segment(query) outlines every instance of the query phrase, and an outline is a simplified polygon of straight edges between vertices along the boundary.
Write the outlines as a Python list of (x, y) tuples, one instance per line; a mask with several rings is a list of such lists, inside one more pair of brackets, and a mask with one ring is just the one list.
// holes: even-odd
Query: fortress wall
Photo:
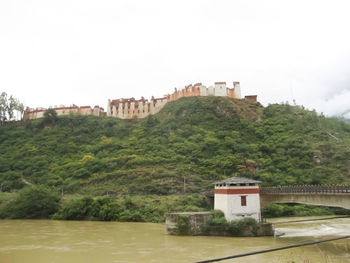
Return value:
[(232, 88), (227, 88), (226, 92), (228, 97), (233, 98), (237, 98), (235, 92), (233, 88), (231, 89)]
[[(130, 119), (134, 117), (140, 118), (144, 118), (151, 114), (156, 114), (164, 107), (167, 102), (177, 100), (183, 97), (202, 96), (217, 96), (228, 97), (237, 99), (241, 99), (240, 82), (233, 82), (233, 88), (228, 88), (225, 82), (215, 82), (214, 86), (205, 87), (202, 83), (191, 84), (180, 90), (175, 89), (173, 93), (167, 95), (162, 98), (153, 98), (149, 101), (142, 97), (139, 101), (132, 98), (126, 99), (108, 100), (107, 113), (105, 113), (103, 108), (96, 106), (92, 108), (88, 106), (79, 107), (75, 105), (68, 107), (64, 107), (54, 108), (59, 116), (68, 115), (71, 113), (75, 113), (85, 115), (103, 116), (104, 115), (111, 116), (123, 119)], [(24, 114), (24, 119), (33, 119), (42, 118), (46, 109), (42, 108), (33, 109), (27, 108)], [(246, 100), (257, 101), (257, 95), (244, 97)]]
[(78, 113), (82, 115), (92, 115), (92, 110), (90, 106), (83, 106), (85, 107), (81, 107), (78, 109), (71, 112), (73, 112)]
[(44, 111), (38, 111), (40, 112), (36, 112), (36, 113), (35, 116), (36, 114), (35, 118), (43, 118), (44, 116)]
[(167, 103), (167, 99), (165, 98), (161, 99), (156, 100), (156, 102), (152, 105), (154, 105), (152, 114), (158, 113), (165, 105)]
[[(200, 96), (217, 96), (228, 97), (236, 99), (241, 99), (240, 82), (233, 82), (233, 88), (228, 88), (225, 82), (215, 82), (214, 86), (207, 87), (199, 83), (187, 85), (183, 89), (179, 90), (175, 88), (174, 92), (163, 97), (155, 99), (153, 96), (149, 102), (143, 98), (143, 96), (141, 100), (136, 100), (133, 98), (128, 99), (110, 100), (108, 102), (107, 116), (112, 116), (124, 119), (130, 119), (135, 116), (138, 118), (144, 118), (151, 114), (155, 114), (159, 112), (165, 105), (168, 102), (177, 100), (183, 97)], [(246, 96), (246, 99), (252, 100), (256, 100), (256, 96)]]
[[(90, 115), (100, 116), (104, 115), (104, 109), (98, 106), (95, 106), (93, 110), (90, 106), (85, 106), (79, 107), (75, 105), (68, 107), (57, 107), (53, 108), (56, 112), (58, 116), (62, 116), (71, 114), (72, 112), (73, 114)], [(43, 118), (44, 116), (44, 112), (48, 109), (44, 108), (39, 108), (35, 109), (27, 108), (24, 114), (24, 120), (30, 120), (34, 119)]]
[(250, 96), (245, 96), (245, 100), (256, 102), (257, 102), (257, 95), (248, 95)]
[(199, 96), (207, 96), (207, 88), (206, 87), (202, 85), (202, 86), (199, 87)]
[(214, 96), (215, 94), (215, 88), (213, 86), (209, 86), (207, 89), (207, 96)]
[(233, 82), (233, 87), (235, 94), (235, 95), (237, 99), (241, 99), (241, 95), (240, 82)]
[(214, 96), (227, 96), (227, 93), (226, 82), (216, 82), (214, 88)]
[(111, 109), (112, 111), (111, 101), (112, 100), (108, 99), (107, 108), (107, 116), (112, 116), (112, 114)]

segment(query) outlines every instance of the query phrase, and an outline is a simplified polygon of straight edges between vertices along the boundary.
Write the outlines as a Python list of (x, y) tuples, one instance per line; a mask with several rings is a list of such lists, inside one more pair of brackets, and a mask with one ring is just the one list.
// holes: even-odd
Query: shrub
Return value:
[[(239, 232), (238, 230), (238, 234), (242, 234), (242, 230), (243, 231), (249, 228), (252, 228), (252, 233), (255, 235), (257, 235), (258, 226), (258, 222), (253, 218), (246, 218), (236, 221), (238, 226)], [(229, 222), (231, 223), (236, 222), (234, 221)]]
[(270, 204), (262, 209), (262, 216), (266, 218), (278, 217), (291, 216), (310, 216), (327, 215), (331, 215), (335, 214), (335, 212), (334, 208), (331, 208), (323, 206), (304, 205), (302, 204)]
[(208, 234), (217, 235), (221, 235), (228, 231), (229, 224), (228, 224), (227, 220), (223, 217), (212, 217), (207, 220), (204, 226), (204, 232)]
[(44, 118), (42, 120), (42, 125), (48, 125), (46, 124), (55, 125), (57, 123), (58, 119), (57, 112), (53, 109), (49, 109), (44, 112)]
[(49, 188), (45, 186), (28, 186), (19, 191), (18, 197), (8, 204), (9, 208), (7, 211), (7, 217), (12, 218), (38, 219), (49, 218), (53, 214), (59, 209), (59, 204), (60, 198), (58, 194), (54, 192)]
[(221, 235), (236, 236), (240, 236), (244, 235), (244, 232), (250, 230), (255, 235), (257, 235), (258, 223), (255, 219), (251, 218), (246, 218), (239, 220), (235, 220), (228, 222), (221, 211), (214, 210), (213, 217), (209, 218), (206, 222), (204, 226), (204, 233), (211, 235)]
[(263, 208), (262, 211), (263, 217), (267, 218), (276, 217), (282, 216), (283, 212), (283, 207), (281, 205), (277, 204), (272, 204)]
[(93, 208), (94, 202), (93, 198), (89, 197), (81, 197), (72, 200), (71, 203), (66, 206), (62, 208), (54, 215), (54, 219), (76, 220), (91, 219), (93, 212)]

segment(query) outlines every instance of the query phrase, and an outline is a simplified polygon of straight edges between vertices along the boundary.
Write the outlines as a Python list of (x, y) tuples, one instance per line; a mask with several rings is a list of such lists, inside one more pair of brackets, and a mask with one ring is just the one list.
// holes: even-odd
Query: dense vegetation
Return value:
[(15, 218), (38, 219), (49, 218), (52, 214), (58, 211), (59, 207), (60, 196), (56, 193), (51, 191), (52, 190), (45, 186), (32, 186), (28, 187), (24, 187), (22, 190), (15, 194), (2, 194), (0, 204), (0, 218)]
[(257, 235), (258, 223), (255, 219), (251, 218), (246, 218), (239, 220), (235, 220), (228, 222), (221, 211), (213, 211), (213, 217), (208, 219), (205, 223), (204, 228), (204, 232), (208, 235), (219, 235), (240, 236), (244, 236), (244, 232), (246, 232), (248, 228), (252, 228), (252, 232), (255, 236)]
[(333, 215), (350, 215), (350, 211), (342, 208), (336, 207), (331, 207), (319, 206), (299, 204), (271, 204), (262, 208), (262, 218), (285, 217), (291, 217), (310, 216)]
[(51, 191), (45, 186), (27, 186), (17, 192), (13, 193), (4, 193), (0, 194), (0, 218), (14, 218), (39, 219), (48, 218), (70, 220), (88, 220), (111, 221), (144, 222), (164, 222), (166, 213), (170, 212), (191, 211), (202, 211), (210, 209), (210, 202), (203, 196), (198, 194), (170, 196), (134, 196), (115, 198), (107, 196), (96, 197), (75, 195), (71, 196), (69, 195), (62, 198), (56, 193)]
[[(105, 205), (104, 201), (92, 197), (107, 195), (120, 198), (115, 199), (119, 206), (126, 206), (124, 198), (142, 195), (163, 196), (189, 194), (210, 194), (213, 190), (212, 181), (237, 175), (261, 180), (265, 186), (305, 184), (348, 184), (350, 180), (350, 125), (342, 121), (317, 115), (315, 111), (308, 111), (299, 106), (281, 105), (274, 104), (264, 108), (259, 103), (240, 101), (218, 97), (191, 97), (168, 103), (160, 113), (142, 120), (122, 120), (114, 118), (73, 115), (58, 117), (52, 112), (47, 113), (43, 119), (13, 123), (0, 127), (0, 192), (15, 192), (27, 185), (43, 185), (50, 188), (52, 192), (67, 195), (77, 194), (90, 197), (72, 202), (71, 206), (79, 206), (79, 202), (93, 203), (100, 202), (101, 207)], [(56, 218), (71, 218), (69, 211), (61, 208), (56, 214)], [(101, 218), (94, 212), (87, 212), (82, 218)], [(119, 213), (116, 219), (127, 218)]]

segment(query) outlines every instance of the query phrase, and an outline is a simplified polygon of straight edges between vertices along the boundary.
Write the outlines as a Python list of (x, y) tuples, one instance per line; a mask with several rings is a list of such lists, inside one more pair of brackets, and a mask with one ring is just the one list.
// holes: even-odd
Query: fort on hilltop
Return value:
[[(149, 101), (143, 97), (137, 101), (135, 98), (108, 100), (107, 112), (104, 112), (104, 109), (98, 106), (93, 107), (87, 106), (79, 107), (75, 105), (68, 107), (63, 106), (57, 107), (53, 107), (59, 116), (62, 115), (67, 115), (74, 113), (85, 115), (103, 116), (106, 115), (123, 119), (144, 118), (151, 114), (157, 114), (166, 104), (168, 102), (177, 100), (183, 97), (202, 96), (216, 96), (227, 97), (235, 99), (242, 99), (241, 95), (240, 84), (239, 82), (233, 82), (232, 88), (228, 87), (225, 82), (215, 82), (213, 86), (206, 87), (201, 83), (191, 84), (178, 91), (177, 87), (172, 94), (168, 94), (161, 98), (156, 98), (152, 97)], [(42, 108), (33, 109), (27, 107), (27, 108), (24, 114), (24, 119), (33, 119), (42, 118), (44, 113), (48, 109)], [(244, 99), (257, 102), (257, 96), (255, 95), (245, 96)]]
[[(235, 99), (241, 99), (240, 82), (233, 82), (233, 87), (231, 88), (227, 87), (226, 82), (215, 82), (213, 86), (206, 87), (201, 83), (191, 84), (180, 90), (175, 89), (173, 93), (165, 96), (161, 98), (156, 98), (152, 97), (150, 101), (146, 100), (143, 96), (139, 101), (134, 98), (123, 99), (108, 100), (107, 112), (107, 116), (111, 116), (123, 119), (130, 119), (134, 117), (141, 118), (147, 117), (148, 115), (157, 113), (164, 107), (167, 102), (174, 101), (183, 97), (200, 96), (216, 96), (227, 97)], [(253, 101), (257, 101), (257, 95), (251, 96), (245, 96), (245, 99)]]
[[(91, 106), (84, 106), (78, 107), (78, 106), (74, 104), (68, 107), (61, 105), (58, 107), (50, 107), (55, 110), (58, 116), (64, 115), (68, 115), (73, 113), (84, 115), (104, 116), (105, 115), (104, 108), (101, 107), (96, 105), (93, 109)], [(44, 108), (37, 108), (35, 109), (27, 107), (24, 113), (24, 120), (32, 119), (36, 119), (44, 117), (44, 112), (48, 109)]]

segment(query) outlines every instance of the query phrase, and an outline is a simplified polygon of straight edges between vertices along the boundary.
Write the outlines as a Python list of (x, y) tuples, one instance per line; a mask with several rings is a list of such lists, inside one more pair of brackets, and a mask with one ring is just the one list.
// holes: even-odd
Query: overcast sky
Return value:
[(329, 115), (341, 114), (350, 109), (350, 1), (294, 0), (290, 1), (276, 0), (181, 1), (83, 0), (0, 0), (0, 90), (14, 95), (31, 107), (77, 104), (106, 107), (108, 99), (135, 97), (160, 97), (190, 83), (200, 82), (208, 86), (217, 81), (226, 81), (231, 87), (233, 81), (241, 81), (242, 95), (257, 94), (260, 102), (265, 105), (269, 103), (293, 102)]

